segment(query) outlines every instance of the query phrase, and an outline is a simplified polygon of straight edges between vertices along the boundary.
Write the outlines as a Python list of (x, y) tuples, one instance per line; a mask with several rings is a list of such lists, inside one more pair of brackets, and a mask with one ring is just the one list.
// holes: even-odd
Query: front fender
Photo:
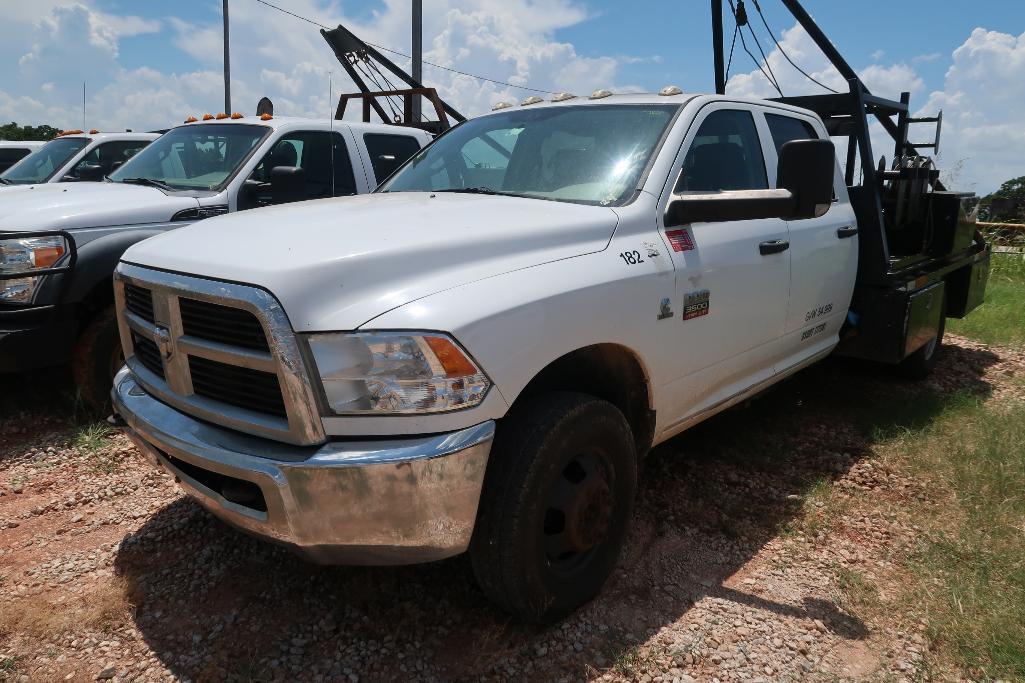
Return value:
[(88, 242), (79, 247), (76, 265), (67, 273), (50, 277), (47, 283), (36, 299), (36, 305), (69, 304), (78, 304), (105, 281), (110, 284), (113, 272), (123, 253), (131, 246), (146, 239), (163, 233), (167, 229), (149, 228), (125, 228)]

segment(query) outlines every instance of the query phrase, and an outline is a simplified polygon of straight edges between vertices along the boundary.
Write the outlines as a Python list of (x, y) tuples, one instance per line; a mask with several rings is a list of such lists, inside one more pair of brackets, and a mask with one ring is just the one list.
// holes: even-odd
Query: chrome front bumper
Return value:
[(152, 462), (168, 470), (188, 493), (219, 518), (241, 530), (287, 546), (314, 562), (348, 564), (403, 564), (433, 561), (458, 554), (468, 549), (496, 423), (490, 421), (456, 432), (426, 437), (350, 442), (329, 442), (321, 446), (296, 446), (228, 430), (190, 417), (153, 398), (138, 385), (127, 367), (116, 376), (112, 393), (114, 412), (124, 420), (126, 433)]

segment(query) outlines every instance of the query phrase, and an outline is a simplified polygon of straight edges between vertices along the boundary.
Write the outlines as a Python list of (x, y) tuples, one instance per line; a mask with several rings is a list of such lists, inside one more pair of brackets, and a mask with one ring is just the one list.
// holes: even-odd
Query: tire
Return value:
[(922, 380), (928, 377), (934, 369), (940, 354), (942, 342), (945, 330), (945, 316), (941, 316), (937, 333), (929, 342), (906, 358), (897, 365), (897, 371), (902, 377), (912, 380)]
[(549, 622), (560, 619), (592, 599), (600, 590), (617, 563), (632, 517), (637, 484), (637, 457), (632, 432), (623, 414), (611, 403), (583, 394), (558, 392), (540, 395), (501, 420), (492, 450), (470, 553), (474, 573), (483, 592), (502, 608), (524, 621)]
[(75, 382), (79, 395), (89, 409), (100, 415), (110, 409), (110, 393), (114, 375), (123, 363), (123, 355), (113, 305), (97, 314), (89, 323), (77, 341), (74, 350), (72, 362), (72, 369)]

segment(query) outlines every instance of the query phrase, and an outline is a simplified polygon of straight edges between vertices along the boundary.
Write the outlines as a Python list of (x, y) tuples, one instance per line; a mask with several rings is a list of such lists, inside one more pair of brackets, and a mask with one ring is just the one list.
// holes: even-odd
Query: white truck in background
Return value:
[[(961, 210), (961, 196), (930, 187), (935, 175), (916, 160), (876, 187), (848, 186), (823, 119), (811, 110), (773, 101), (687, 94), (669, 86), (657, 94), (536, 97), (459, 124), (412, 158), (371, 195), (263, 209), (168, 233), (128, 248), (115, 272), (116, 307), (126, 364), (113, 381), (113, 405), (129, 436), (152, 461), (173, 473), (185, 490), (221, 519), (322, 562), (372, 564), (427, 562), (469, 551), (481, 588), (496, 603), (525, 620), (557, 619), (595, 596), (615, 565), (632, 517), (639, 460), (649, 449), (836, 351), (895, 364), (908, 375), (925, 375), (936, 361), (946, 316), (963, 317), (983, 300), (989, 252)], [(908, 221), (883, 225), (869, 207), (879, 207)]]
[[(71, 362), (78, 390), (88, 403), (102, 410), (109, 400), (110, 381), (123, 362), (114, 316), (111, 274), (125, 248), (141, 240), (212, 216), (269, 205), (371, 192), (394, 168), (433, 138), (422, 130), (382, 124), (236, 114), (189, 121), (170, 130), (109, 174), (107, 182), (53, 183), (0, 190), (0, 372), (21, 372)], [(49, 145), (96, 145), (79, 136), (64, 136)], [(283, 245), (294, 225), (285, 225), (276, 241)]]
[(107, 132), (103, 133), (93, 130), (87, 133), (77, 130), (68, 131), (45, 143), (0, 174), (0, 189), (51, 183), (90, 181), (100, 181), (121, 166), (152, 141), (159, 137), (160, 133)]
[(0, 175), (23, 158), (44, 145), (46, 141), (24, 141), (0, 140)]

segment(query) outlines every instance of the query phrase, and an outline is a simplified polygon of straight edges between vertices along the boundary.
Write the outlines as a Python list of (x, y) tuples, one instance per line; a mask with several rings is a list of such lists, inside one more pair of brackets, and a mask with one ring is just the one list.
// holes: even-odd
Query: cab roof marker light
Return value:
[(212, 114), (208, 113), (203, 115), (202, 120), (205, 121), (214, 120), (215, 117)]
[(510, 103), (501, 101), (492, 106), (492, 111), (498, 111), (504, 109), (509, 108), (514, 105)]
[(272, 120), (273, 116), (271, 114), (265, 113), (260, 116), (261, 121), (267, 121)]
[(658, 95), (663, 96), (674, 96), (683, 94), (683, 90), (679, 87), (674, 85), (666, 85), (658, 91)]
[(223, 120), (228, 118), (229, 116), (228, 114), (221, 112), (216, 115), (216, 120)]
[(235, 120), (243, 118), (242, 114), (238, 112), (233, 112), (230, 117), (231, 119)]
[(89, 132), (90, 135), (95, 135), (101, 132), (99, 130), (94, 128), (95, 129), (91, 129)]
[(530, 96), (521, 101), (521, 106), (527, 106), (543, 102), (543, 98), (536, 96)]
[(185, 119), (184, 123), (187, 124), (196, 122), (199, 120), (194, 116), (190, 116)]
[(560, 92), (553, 96), (551, 102), (561, 102), (576, 98), (574, 94), (567, 92)]
[(610, 90), (604, 89), (599, 89), (592, 92), (588, 99), (594, 100), (606, 98), (613, 94)]

